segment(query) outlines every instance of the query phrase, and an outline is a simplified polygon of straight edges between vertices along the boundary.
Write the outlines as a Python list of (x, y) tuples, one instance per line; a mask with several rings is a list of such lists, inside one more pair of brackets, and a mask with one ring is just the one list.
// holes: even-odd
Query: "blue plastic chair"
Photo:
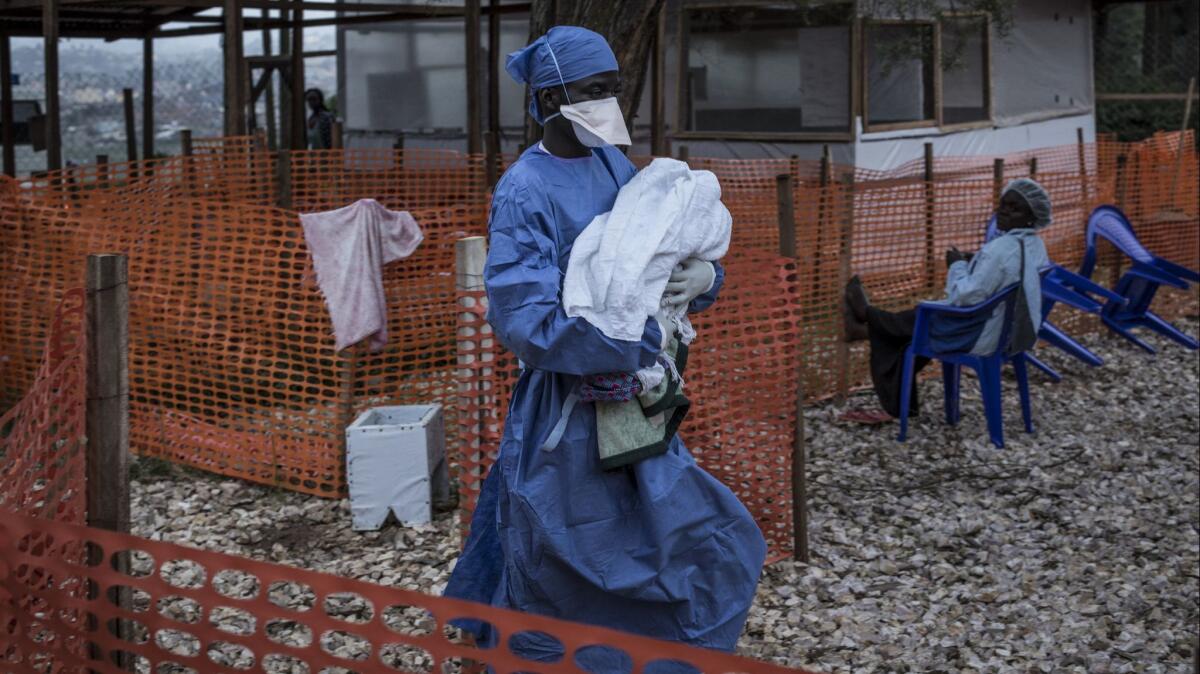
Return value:
[[(1088, 313), (1099, 314), (1104, 306), (1088, 293), (1097, 295), (1106, 300), (1123, 302), (1124, 298), (1112, 291), (1059, 265), (1053, 263), (1042, 270), (1042, 323), (1038, 337), (1092, 367), (1102, 366), (1103, 361), (1099, 356), (1068, 335), (1048, 319), (1056, 303), (1062, 303)], [(1061, 374), (1030, 352), (1024, 356), (1029, 363), (1043, 372), (1056, 382), (1061, 381)], [(994, 214), (988, 221), (985, 240), (990, 241), (1000, 235)]]
[(1115, 332), (1152, 354), (1157, 351), (1131, 331), (1136, 328), (1148, 328), (1192, 350), (1200, 349), (1200, 342), (1180, 330), (1150, 310), (1155, 295), (1162, 284), (1186, 290), (1191, 282), (1200, 282), (1200, 272), (1183, 267), (1150, 253), (1137, 238), (1127, 217), (1116, 207), (1107, 205), (1096, 208), (1089, 217), (1086, 233), (1086, 248), (1080, 275), (1090, 278), (1097, 262), (1097, 237), (1106, 239), (1131, 260), (1132, 264), (1113, 289), (1121, 301), (1110, 299), (1101, 310), (1101, 321)]
[[(971, 306), (959, 307), (933, 302), (922, 302), (917, 305), (913, 341), (906, 351), (902, 374), (899, 441), (906, 441), (916, 356), (920, 356), (941, 361), (943, 373), (945, 417), (948, 424), (956, 425), (960, 419), (960, 389), (961, 367), (966, 366), (975, 370), (979, 379), (989, 435), (995, 447), (1003, 448), (1003, 428), (1001, 404), (1001, 373), (1011, 335), (1013, 309), (1017, 296), (1015, 283), (982, 303)], [(994, 352), (987, 355), (975, 355), (968, 352), (948, 352), (935, 350), (932, 335), (935, 328), (950, 326), (955, 322), (984, 321), (1002, 304), (1004, 308), (1004, 323)], [(1027, 370), (1027, 356), (1022, 353), (1007, 359), (1011, 362), (1017, 379), (1025, 430), (1032, 434), (1033, 429)]]

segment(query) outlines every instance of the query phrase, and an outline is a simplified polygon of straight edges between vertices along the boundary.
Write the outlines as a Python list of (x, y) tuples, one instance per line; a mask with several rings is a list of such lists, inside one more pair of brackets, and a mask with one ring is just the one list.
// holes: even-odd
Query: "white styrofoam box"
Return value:
[(447, 500), (449, 496), (448, 474), (445, 453), (445, 430), (441, 405), (433, 404), (377, 407), (365, 411), (346, 429), (347, 445), (347, 471), (354, 530), (377, 530), (382, 526), (390, 509), (399, 521), (408, 524), (431, 523), (433, 502)]

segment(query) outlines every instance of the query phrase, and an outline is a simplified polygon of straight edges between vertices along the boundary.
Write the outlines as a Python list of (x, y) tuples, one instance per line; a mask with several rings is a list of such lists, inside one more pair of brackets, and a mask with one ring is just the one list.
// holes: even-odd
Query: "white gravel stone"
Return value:
[[(988, 442), (976, 382), (963, 379), (962, 422), (955, 428), (943, 424), (940, 377), (921, 386), (925, 413), (911, 425), (908, 444), (894, 441), (895, 429), (840, 424), (836, 417), (848, 407), (871, 405), (869, 395), (807, 409), (812, 565), (783, 561), (766, 568), (738, 650), (746, 656), (827, 672), (1190, 672), (1200, 612), (1200, 376), (1196, 354), (1151, 337), (1161, 352), (1153, 357), (1106, 335), (1087, 335), (1082, 340), (1107, 361), (1095, 370), (1043, 346), (1038, 354), (1065, 375), (1057, 385), (1031, 369), (1035, 435), (1024, 434), (1012, 379), (1005, 381), (1006, 448), (998, 451)], [(153, 474), (143, 466), (134, 486), (134, 529), (137, 534), (429, 593), (441, 592), (462, 544), (453, 513), (438, 513), (431, 525), (353, 533), (348, 504), (171, 469)], [(354, 625), (381, 615), (385, 625), (400, 633), (428, 634), (436, 625), (420, 608), (375, 606), (370, 598), (347, 594), (328, 598), (326, 607), (347, 629), (317, 635), (282, 614), (256, 625), (252, 616), (233, 609), (200, 606), (180, 597), (161, 597), (151, 609), (179, 623), (179, 629), (156, 631), (154, 641), (183, 657), (200, 654), (187, 627), (205, 620), (235, 635), (258, 629), (279, 643), (302, 645), (314, 642), (343, 659), (373, 657), (370, 646), (354, 635)], [(211, 579), (218, 591), (233, 599), (265, 593), (284, 613), (314, 609), (313, 591), (293, 582), (260, 589), (255, 579), (229, 570)], [(164, 579), (175, 588), (195, 587), (216, 572), (177, 560), (155, 560)], [(213, 644), (206, 655), (222, 666), (254, 669), (256, 659), (233, 644)], [(391, 648), (378, 654), (389, 664), (421, 670), (430, 662), (423, 651)], [(258, 655), (266, 672), (296, 674), (308, 669), (291, 657)], [(134, 573), (143, 573), (147, 562), (134, 559)], [(1195, 319), (1179, 323), (1196, 334)]]

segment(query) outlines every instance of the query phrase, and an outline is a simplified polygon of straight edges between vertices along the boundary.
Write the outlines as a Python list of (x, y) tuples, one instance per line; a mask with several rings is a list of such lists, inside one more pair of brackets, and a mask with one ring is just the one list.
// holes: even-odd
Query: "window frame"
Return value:
[(850, 31), (848, 87), (849, 111), (845, 131), (754, 132), (750, 131), (700, 131), (687, 129), (688, 91), (688, 60), (691, 12), (734, 7), (760, 7), (769, 8), (777, 6), (779, 2), (709, 2), (682, 3), (676, 18), (677, 55), (675, 130), (667, 136), (673, 140), (779, 141), (784, 142), (806, 141), (853, 142), (856, 137), (855, 119), (859, 104), (858, 86), (856, 80), (861, 51), (858, 39), (857, 20), (852, 18), (845, 26)]
[[(991, 15), (985, 12), (955, 12), (944, 15), (951, 19), (983, 19), (984, 42), (983, 55), (983, 62), (985, 107), (987, 111), (987, 119), (949, 124), (942, 123), (942, 105), (943, 95), (941, 89), (941, 63), (938, 64), (939, 79), (938, 106), (937, 112), (939, 119), (939, 129), (946, 131), (954, 131), (984, 128), (992, 128), (994, 124), (994, 99), (993, 76), (992, 37)], [(939, 26), (939, 40), (938, 45), (940, 62), (941, 32)]]
[[(858, 113), (862, 119), (862, 134), (902, 130), (925, 129), (935, 129), (942, 132), (950, 132), (995, 127), (995, 111), (992, 26), (990, 14), (983, 12), (950, 12), (943, 16), (953, 19), (983, 19), (984, 29), (983, 72), (987, 119), (974, 121), (948, 124), (944, 122), (942, 109), (944, 101), (942, 55), (942, 21), (929, 20), (869, 19), (859, 19), (859, 29), (862, 34), (857, 42), (861, 52), (858, 59), (860, 66), (858, 73), (861, 104)], [(932, 25), (934, 32), (934, 120), (894, 123), (870, 124), (868, 112), (869, 98), (869, 69), (866, 32), (869, 25), (892, 25), (903, 24)]]
[[(941, 46), (940, 22), (932, 20), (874, 19), (861, 19), (860, 24), (861, 38), (859, 42), (861, 54), (859, 59), (860, 69), (859, 76), (861, 92), (859, 112), (862, 120), (863, 134), (891, 131), (921, 129), (942, 129)], [(933, 118), (903, 122), (891, 122), (872, 124), (869, 118), (869, 80), (870, 64), (867, 52), (869, 47), (867, 34), (872, 26), (923, 26), (932, 28), (932, 63)]]

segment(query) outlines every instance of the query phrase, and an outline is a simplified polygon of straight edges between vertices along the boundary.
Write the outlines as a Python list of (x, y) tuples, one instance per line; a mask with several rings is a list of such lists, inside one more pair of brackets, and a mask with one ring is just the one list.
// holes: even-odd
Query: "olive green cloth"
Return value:
[[(596, 401), (595, 406), (599, 451), (601, 467), (606, 470), (616, 469), (666, 452), (680, 425), (690, 409), (690, 401), (682, 394), (682, 382), (669, 368), (666, 375), (656, 388), (643, 392), (635, 399), (619, 402)], [(688, 347), (675, 336), (667, 346), (667, 355), (675, 360), (675, 372), (682, 373), (686, 366)], [(661, 414), (663, 418), (657, 423), (651, 419)]]

